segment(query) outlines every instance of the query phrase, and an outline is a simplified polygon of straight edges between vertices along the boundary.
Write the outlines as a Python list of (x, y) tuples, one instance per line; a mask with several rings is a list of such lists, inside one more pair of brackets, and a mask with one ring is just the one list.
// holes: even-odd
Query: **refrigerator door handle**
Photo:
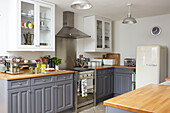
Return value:
[(146, 66), (151, 66), (154, 67), (158, 65), (156, 64), (146, 64)]

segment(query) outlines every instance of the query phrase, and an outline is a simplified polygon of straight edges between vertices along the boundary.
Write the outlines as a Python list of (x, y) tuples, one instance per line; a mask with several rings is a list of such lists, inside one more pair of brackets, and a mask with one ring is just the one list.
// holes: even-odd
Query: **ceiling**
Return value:
[(50, 1), (56, 4), (61, 10), (68, 11), (72, 11), (78, 14), (89, 15), (93, 14), (96, 15), (105, 17), (109, 18), (113, 20), (121, 20), (125, 18), (127, 14), (128, 9), (126, 4), (128, 3), (132, 3), (131, 12), (133, 17), (137, 18), (144, 17), (160, 15), (166, 14), (170, 14), (170, 0), (89, 0), (93, 6), (93, 8), (88, 10), (77, 10), (70, 8), (70, 4), (74, 1), (72, 0), (47, 0), (45, 1)]

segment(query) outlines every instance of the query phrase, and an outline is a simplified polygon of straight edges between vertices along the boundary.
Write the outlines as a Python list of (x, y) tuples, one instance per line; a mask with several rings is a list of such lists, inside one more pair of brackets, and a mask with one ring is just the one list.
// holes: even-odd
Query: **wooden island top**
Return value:
[(112, 107), (129, 111), (133, 112), (142, 113), (170, 113), (170, 86), (166, 85), (165, 85), (152, 84), (148, 85), (138, 89), (124, 94), (110, 99), (105, 101), (104, 100), (104, 105), (107, 106)]
[(31, 78), (42, 77), (47, 76), (60, 75), (65, 74), (74, 73), (74, 71), (66, 71), (60, 72), (61, 71), (54, 73), (45, 74), (39, 73), (41, 74), (30, 74), (26, 72), (22, 74), (14, 75), (7, 74), (3, 73), (0, 73), (0, 79), (9, 80), (13, 80), (22, 79)]

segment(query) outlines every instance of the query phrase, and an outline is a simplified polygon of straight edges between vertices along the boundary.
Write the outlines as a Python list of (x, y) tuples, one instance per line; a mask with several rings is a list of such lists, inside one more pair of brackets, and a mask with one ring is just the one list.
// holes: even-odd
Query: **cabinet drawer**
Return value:
[(54, 82), (54, 76), (49, 76), (47, 77), (43, 77), (35, 78), (31, 79), (31, 85), (36, 85), (49, 83)]
[(130, 75), (133, 71), (133, 69), (129, 69), (121, 68), (116, 68), (115, 71), (117, 73), (130, 73)]
[(8, 89), (11, 89), (25, 87), (29, 87), (30, 85), (30, 79), (23, 79), (21, 80), (16, 80), (8, 81)]
[(104, 69), (100, 70), (97, 70), (96, 72), (97, 76), (99, 76), (104, 75), (109, 73), (110, 74), (114, 73), (114, 69)]
[(65, 74), (63, 75), (57, 75), (55, 79), (55, 81), (59, 81), (68, 80), (72, 80), (73, 78), (73, 74)]

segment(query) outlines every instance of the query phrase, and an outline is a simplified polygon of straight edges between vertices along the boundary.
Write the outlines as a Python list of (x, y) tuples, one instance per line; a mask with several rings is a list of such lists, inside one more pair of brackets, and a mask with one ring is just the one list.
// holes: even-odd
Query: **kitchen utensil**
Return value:
[(33, 43), (34, 38), (34, 34), (30, 34), (30, 32), (26, 33), (28, 34), (23, 34), (23, 35), (25, 39), (25, 45), (32, 45)]

